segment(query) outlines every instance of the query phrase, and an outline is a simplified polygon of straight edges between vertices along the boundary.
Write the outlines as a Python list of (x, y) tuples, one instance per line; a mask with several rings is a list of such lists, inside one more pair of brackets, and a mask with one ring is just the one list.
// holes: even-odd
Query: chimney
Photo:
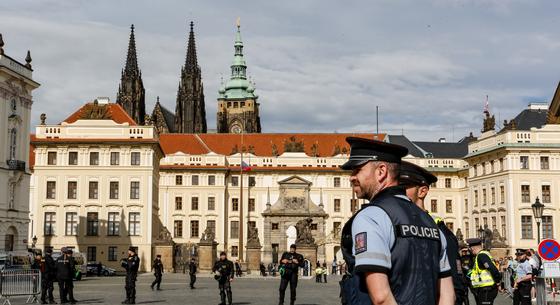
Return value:
[(108, 98), (110, 97), (97, 97), (95, 100), (98, 104), (103, 105), (108, 104), (110, 99)]
[(446, 138), (439, 138), (438, 142), (441, 143), (445, 143), (446, 142)]

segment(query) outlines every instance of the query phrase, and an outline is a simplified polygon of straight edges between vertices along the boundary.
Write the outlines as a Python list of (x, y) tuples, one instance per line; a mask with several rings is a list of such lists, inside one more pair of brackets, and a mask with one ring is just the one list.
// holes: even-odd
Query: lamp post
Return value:
[(541, 240), (540, 235), (540, 226), (544, 209), (544, 204), (541, 203), (538, 197), (536, 197), (536, 202), (531, 205), (533, 213), (537, 226), (537, 236), (539, 245)]

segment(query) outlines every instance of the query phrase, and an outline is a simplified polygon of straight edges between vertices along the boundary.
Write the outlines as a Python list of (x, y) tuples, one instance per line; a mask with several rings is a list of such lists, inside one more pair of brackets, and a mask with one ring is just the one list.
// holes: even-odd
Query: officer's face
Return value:
[(380, 191), (381, 185), (385, 183), (388, 177), (388, 171), (387, 164), (380, 162), (367, 162), (366, 164), (353, 170), (350, 179), (353, 190), (358, 198), (369, 200)]
[(221, 259), (222, 261), (226, 259), (226, 256), (225, 255), (221, 255), (220, 257), (220, 261)]
[(408, 185), (410, 186), (405, 186), (406, 190), (407, 197), (409, 197), (413, 203), (420, 205), (423, 209), (423, 202), (429, 190), (430, 189), (426, 186), (422, 185), (423, 186), (412, 185)]

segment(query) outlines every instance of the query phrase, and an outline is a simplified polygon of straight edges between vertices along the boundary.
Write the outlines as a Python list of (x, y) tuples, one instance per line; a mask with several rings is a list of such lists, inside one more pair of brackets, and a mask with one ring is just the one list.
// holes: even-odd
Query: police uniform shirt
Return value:
[[(391, 269), (391, 250), (395, 242), (395, 234), (392, 222), (389, 216), (382, 208), (375, 206), (367, 206), (356, 216), (352, 225), (352, 234), (354, 242), (353, 254), (355, 257), (355, 267), (357, 271), (389, 273)], [(441, 245), (440, 258), (440, 275), (450, 275), (450, 264), (446, 253), (447, 243), (440, 229), (434, 229), (440, 232), (436, 232), (429, 230), (425, 230), (421, 232), (410, 232), (413, 234), (425, 235), (427, 237), (434, 237), (428, 235), (436, 235), (439, 233)]]
[(524, 277), (529, 274), (532, 274), (532, 269), (533, 269), (529, 261), (528, 260), (524, 260), (526, 261), (519, 263), (519, 264), (516, 269), (516, 279), (519, 279)]

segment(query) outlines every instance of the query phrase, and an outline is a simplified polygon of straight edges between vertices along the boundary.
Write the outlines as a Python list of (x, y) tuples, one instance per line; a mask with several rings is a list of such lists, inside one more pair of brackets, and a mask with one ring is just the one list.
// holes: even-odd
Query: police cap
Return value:
[(134, 253), (136, 253), (136, 248), (131, 246), (132, 247), (129, 247), (128, 251), (130, 251)]
[(404, 161), (402, 161), (400, 169), (399, 180), (400, 184), (407, 185), (424, 186), (428, 186), (433, 183), (437, 182), (437, 177), (432, 174), (428, 171), (422, 167), (412, 163)]
[(525, 249), (518, 248), (517, 250), (516, 248), (516, 255), (522, 255), (526, 254), (527, 250)]
[(479, 238), (468, 238), (470, 239), (466, 239), (466, 243), (470, 246), (480, 245), (482, 244), (482, 240)]
[(356, 137), (347, 137), (346, 141), (350, 144), (351, 148), (349, 160), (340, 167), (344, 170), (352, 170), (370, 161), (382, 161), (400, 164), (401, 162), (401, 158), (408, 154), (408, 149), (402, 146), (375, 140)]
[(226, 256), (226, 252), (222, 251), (221, 253), (220, 251), (220, 256)]

